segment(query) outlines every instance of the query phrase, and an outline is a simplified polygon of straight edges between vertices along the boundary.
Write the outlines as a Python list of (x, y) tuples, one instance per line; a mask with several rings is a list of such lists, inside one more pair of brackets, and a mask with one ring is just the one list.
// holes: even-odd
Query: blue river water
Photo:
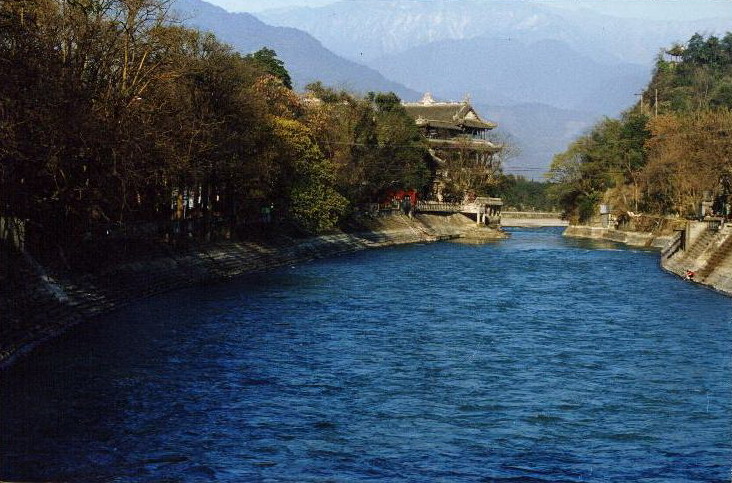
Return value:
[(223, 284), (159, 296), (75, 328), (0, 375), (0, 480), (45, 481), (637, 481), (729, 481), (732, 464), (732, 304), (728, 298), (661, 272), (657, 252), (624, 248), (610, 243), (563, 239), (557, 229), (513, 229), (511, 239), (482, 245), (440, 243), (375, 250), (289, 267)]

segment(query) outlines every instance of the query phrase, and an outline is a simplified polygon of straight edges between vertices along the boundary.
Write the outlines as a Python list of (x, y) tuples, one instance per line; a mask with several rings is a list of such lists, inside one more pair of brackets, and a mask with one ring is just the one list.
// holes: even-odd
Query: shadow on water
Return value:
[(728, 299), (661, 272), (656, 251), (625, 249), (617, 244), (561, 238), (561, 229), (510, 229), (511, 239), (484, 245), (441, 243), (362, 252), (242, 278), (231, 283), (159, 296), (72, 330), (0, 376), (0, 480), (132, 481), (353, 480), (370, 479), (514, 481), (640, 481), (727, 481), (732, 457), (732, 412), (730, 355), (732, 307)]

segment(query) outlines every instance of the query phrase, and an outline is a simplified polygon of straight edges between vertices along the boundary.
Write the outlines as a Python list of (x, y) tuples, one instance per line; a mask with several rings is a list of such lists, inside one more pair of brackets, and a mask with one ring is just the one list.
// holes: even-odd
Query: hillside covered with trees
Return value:
[(231, 233), (250, 225), (275, 220), (302, 233), (320, 232), (336, 226), (358, 203), (376, 200), (388, 190), (403, 188), (425, 189), (432, 181), (427, 146), (395, 94), (372, 94), (361, 97), (312, 84), (306, 97), (293, 92), (288, 72), (273, 50), (265, 49), (243, 56), (211, 35), (186, 28), (167, 14), (171, 4), (164, 0), (19, 0), (0, 2), (0, 182), (0, 220), (22, 222), (27, 248), (41, 256), (61, 258), (71, 265), (98, 239), (118, 232), (149, 232), (163, 239)]
[(555, 184), (551, 189), (551, 195), (563, 208), (572, 222), (585, 222), (595, 214), (599, 203), (608, 203), (618, 212), (629, 211), (665, 215), (694, 216), (699, 203), (705, 195), (717, 196), (717, 211), (724, 211), (732, 177), (732, 32), (721, 38), (696, 34), (685, 45), (675, 45), (659, 54), (651, 81), (640, 97), (639, 102), (617, 119), (606, 118), (570, 145), (568, 149), (554, 158), (547, 178)]
[(555, 211), (554, 201), (547, 196), (547, 192), (551, 189), (551, 183), (532, 180), (520, 175), (510, 174), (501, 176), (497, 190), (504, 203), (504, 209), (519, 211)]

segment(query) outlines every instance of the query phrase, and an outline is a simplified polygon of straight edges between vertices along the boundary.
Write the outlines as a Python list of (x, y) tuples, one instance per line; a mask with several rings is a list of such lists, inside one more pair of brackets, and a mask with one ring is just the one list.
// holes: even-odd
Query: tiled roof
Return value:
[(429, 95), (425, 95), (425, 98), (421, 102), (413, 103), (405, 103), (404, 107), (409, 115), (414, 118), (418, 125), (424, 126), (429, 125), (436, 127), (459, 129), (464, 126), (473, 128), (492, 129), (497, 126), (495, 123), (481, 119), (472, 106), (467, 102), (435, 102)]
[(495, 128), (498, 124), (488, 121), (470, 119), (466, 119), (462, 121), (462, 125), (475, 128), (482, 128), (491, 129)]
[(416, 124), (420, 127), (424, 127), (428, 126), (445, 129), (450, 129), (458, 131), (461, 131), (461, 128), (452, 121), (442, 121), (431, 119), (427, 119), (423, 117), (416, 117)]

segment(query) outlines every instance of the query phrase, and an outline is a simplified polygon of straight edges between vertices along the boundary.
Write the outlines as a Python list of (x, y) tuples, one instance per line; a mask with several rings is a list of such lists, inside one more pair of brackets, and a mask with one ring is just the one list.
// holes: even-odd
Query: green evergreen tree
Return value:
[(276, 52), (273, 50), (265, 47), (247, 56), (249, 58), (253, 60), (266, 72), (276, 77), (282, 81), (285, 87), (292, 90), (292, 81), (288, 71), (285, 67), (284, 62), (278, 58)]

